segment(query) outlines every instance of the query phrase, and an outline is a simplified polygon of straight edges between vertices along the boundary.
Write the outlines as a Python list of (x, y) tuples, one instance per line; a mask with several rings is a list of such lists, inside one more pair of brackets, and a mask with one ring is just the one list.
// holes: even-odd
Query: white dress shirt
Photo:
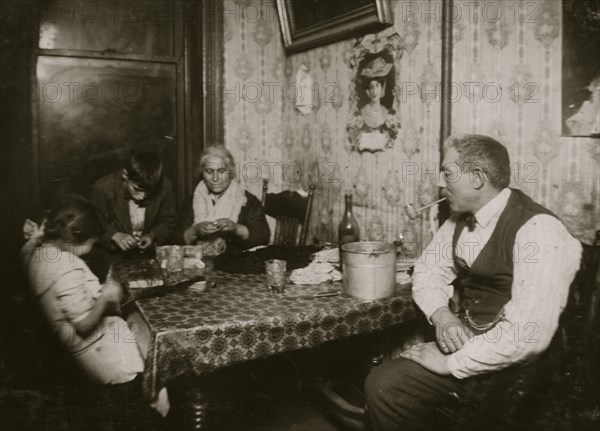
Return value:
[[(558, 326), (559, 317), (566, 304), (570, 285), (580, 264), (582, 248), (580, 243), (570, 235), (565, 226), (556, 218), (546, 214), (538, 214), (529, 219), (517, 232), (513, 249), (513, 280), (510, 300), (504, 305), (504, 316), (497, 325), (481, 335), (474, 336), (458, 351), (448, 356), (447, 364), (451, 374), (459, 379), (504, 368), (514, 364), (532, 360), (547, 348)], [(454, 292), (451, 284), (458, 273), (453, 261), (452, 244), (455, 222), (449, 219), (439, 229), (415, 266), (413, 285), (413, 298), (429, 320), (438, 307), (447, 306)], [(457, 255), (463, 258), (470, 267), (490, 238), (512, 192), (506, 187), (475, 214), (477, 222), (473, 232), (463, 229), (457, 243)]]
[(133, 236), (137, 239), (141, 238), (143, 232), (145, 219), (145, 214), (146, 208), (138, 206), (131, 198), (129, 201), (129, 209), (130, 219), (132, 227)]

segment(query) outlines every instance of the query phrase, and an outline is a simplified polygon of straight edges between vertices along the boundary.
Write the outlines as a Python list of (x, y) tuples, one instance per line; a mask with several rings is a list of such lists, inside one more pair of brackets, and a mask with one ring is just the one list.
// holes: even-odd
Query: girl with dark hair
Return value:
[(133, 381), (143, 370), (143, 361), (132, 333), (124, 320), (120, 316), (121, 287), (110, 271), (103, 285), (81, 259), (105, 233), (106, 229), (102, 216), (94, 206), (84, 200), (72, 200), (50, 212), (41, 226), (29, 220), (25, 222), (24, 232), (28, 241), (23, 248), (23, 255), (35, 298), (47, 319), (53, 326), (59, 339), (89, 378), (97, 383), (115, 385)]

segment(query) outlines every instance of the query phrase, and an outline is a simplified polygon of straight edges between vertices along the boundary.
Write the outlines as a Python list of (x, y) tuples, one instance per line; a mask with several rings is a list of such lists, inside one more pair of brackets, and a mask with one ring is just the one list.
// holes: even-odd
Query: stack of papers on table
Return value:
[(185, 257), (183, 263), (184, 270), (185, 269), (201, 269), (205, 267), (205, 263), (200, 259), (191, 257), (192, 258)]
[(201, 269), (205, 267), (205, 264), (202, 259), (202, 246), (198, 245), (188, 245), (184, 247), (184, 254), (183, 265), (184, 269)]
[(128, 283), (128, 287), (131, 289), (136, 289), (152, 287), (159, 286), (163, 285), (164, 283), (162, 279), (138, 279), (136, 280), (129, 280)]

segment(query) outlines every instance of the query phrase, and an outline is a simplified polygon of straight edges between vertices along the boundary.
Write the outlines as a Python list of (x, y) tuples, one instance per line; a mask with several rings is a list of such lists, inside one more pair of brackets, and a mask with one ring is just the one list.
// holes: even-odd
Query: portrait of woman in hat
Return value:
[(378, 129), (383, 126), (387, 120), (389, 115), (393, 113), (392, 107), (393, 101), (393, 97), (390, 90), (393, 88), (393, 76), (392, 72), (393, 66), (392, 62), (387, 62), (383, 56), (377, 56), (377, 57), (366, 60), (359, 74), (359, 83), (365, 91), (362, 99), (365, 105), (359, 106), (360, 114), (366, 126), (371, 129)]
[(394, 97), (395, 79), (394, 60), (398, 55), (391, 44), (384, 49), (376, 53), (370, 52), (366, 49), (358, 47), (350, 63), (352, 67), (356, 67), (356, 72), (354, 80), (355, 93), (350, 96), (351, 109), (353, 114), (347, 125), (348, 138), (352, 149), (359, 151), (382, 151), (388, 148), (392, 148), (397, 138), (401, 123), (394, 109)]

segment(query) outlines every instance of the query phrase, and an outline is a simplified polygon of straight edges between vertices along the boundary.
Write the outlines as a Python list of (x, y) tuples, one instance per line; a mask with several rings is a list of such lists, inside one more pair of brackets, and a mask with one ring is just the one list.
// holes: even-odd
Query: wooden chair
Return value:
[[(274, 243), (280, 245), (295, 245), (300, 246), (305, 245), (309, 227), (314, 195), (315, 185), (310, 185), (307, 197), (304, 197), (297, 192), (293, 191), (285, 191), (278, 193), (267, 193), (268, 185), (268, 180), (264, 178), (263, 183), (262, 201), (266, 214), (276, 219), (276, 224), (274, 238)], [(298, 238), (298, 229), (301, 226), (300, 234)]]

